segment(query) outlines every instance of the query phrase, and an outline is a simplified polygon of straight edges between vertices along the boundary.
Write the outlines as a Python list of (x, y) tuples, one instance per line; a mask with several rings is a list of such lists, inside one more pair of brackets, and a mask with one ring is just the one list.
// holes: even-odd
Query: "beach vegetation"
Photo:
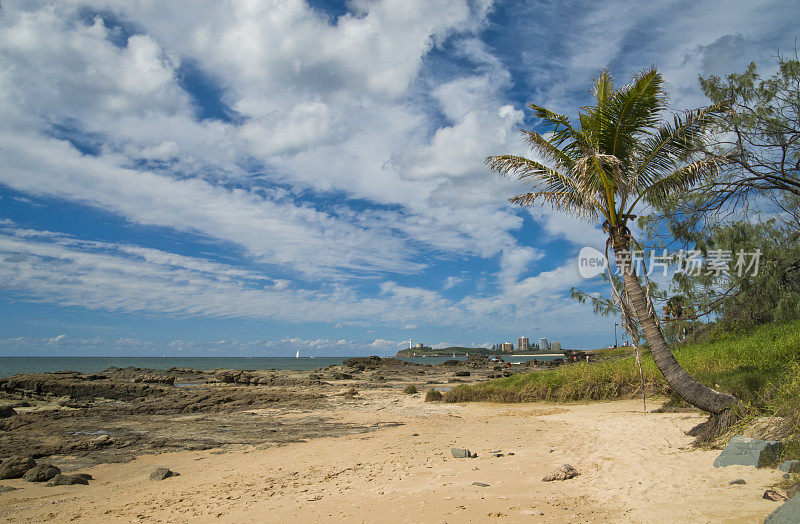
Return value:
[(409, 395), (418, 393), (418, 390), (415, 385), (411, 384), (413, 385), (407, 385), (404, 389), (404, 393)]
[(437, 402), (443, 400), (443, 395), (439, 390), (431, 389), (427, 391), (425, 398), (425, 402)]

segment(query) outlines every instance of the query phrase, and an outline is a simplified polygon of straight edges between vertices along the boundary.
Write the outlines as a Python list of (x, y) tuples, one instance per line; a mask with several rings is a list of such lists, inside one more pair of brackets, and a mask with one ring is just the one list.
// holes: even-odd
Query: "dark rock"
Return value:
[(769, 489), (765, 491), (761, 497), (767, 500), (778, 501), (784, 501), (789, 500), (785, 496), (781, 494), (774, 490)]
[(335, 372), (334, 374), (333, 372), (333, 378), (337, 380), (348, 380), (354, 378), (351, 374), (339, 372)]
[(800, 522), (800, 495), (795, 495), (775, 510), (765, 519), (764, 524), (795, 524)]
[(779, 470), (788, 473), (800, 472), (800, 460), (789, 460), (781, 463), (778, 467)]
[(490, 485), (486, 483), (475, 481), (477, 482), (473, 482), (472, 485), (480, 487), (489, 487)]
[[(468, 449), (454, 448), (450, 448), (450, 453), (452, 453), (454, 458), (473, 458), (472, 455), (473, 455)], [(475, 455), (476, 457), (479, 455)]]
[(87, 479), (80, 475), (68, 475), (58, 474), (49, 481), (46, 485), (52, 487), (52, 486), (71, 485), (81, 484), (82, 485), (88, 485), (88, 479)]
[(745, 480), (740, 478), (731, 481), (727, 484), (732, 485), (742, 485), (747, 484)]
[(44, 482), (50, 480), (62, 471), (57, 467), (50, 464), (39, 464), (29, 470), (21, 477), (25, 480), (31, 482)]
[(16, 410), (11, 406), (5, 405), (4, 406), (0, 406), (0, 418), (5, 418), (10, 417), (17, 414)]
[(0, 479), (20, 478), (30, 469), (36, 466), (35, 460), (29, 457), (22, 457), (18, 456), (6, 459), (5, 458), (0, 466)]
[(502, 453), (493, 453), (492, 455), (497, 458), (506, 456)]
[(545, 482), (549, 482), (559, 480), (565, 480), (573, 478), (580, 474), (575, 468), (568, 464), (564, 464), (554, 471), (547, 475), (541, 479)]
[(163, 480), (167, 478), (175, 476), (179, 476), (179, 474), (170, 470), (166, 468), (161, 467), (152, 472), (150, 476), (150, 480), (159, 481)]
[(82, 478), (86, 480), (93, 480), (93, 476), (91, 474), (85, 473), (78, 473), (71, 475), (73, 476)]
[(515, 456), (515, 453), (514, 452), (510, 452), (506, 455), (511, 456)]
[(754, 466), (758, 468), (767, 467), (777, 461), (777, 457), (783, 445), (781, 441), (767, 441), (741, 436), (734, 436), (713, 463), (714, 467), (725, 467), (733, 465), (737, 465)]
[(458, 377), (467, 377), (471, 375), (472, 374), (468, 371), (457, 371), (453, 374)]
[(17, 490), (18, 488), (7, 486), (0, 485), (0, 493), (2, 493)]

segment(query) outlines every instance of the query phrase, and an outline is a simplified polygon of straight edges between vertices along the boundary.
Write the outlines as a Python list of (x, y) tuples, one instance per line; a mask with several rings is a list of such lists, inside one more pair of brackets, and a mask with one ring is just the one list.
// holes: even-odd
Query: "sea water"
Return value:
[[(183, 367), (203, 370), (218, 369), (265, 370), (271, 369), (284, 370), (312, 370), (340, 364), (349, 357), (326, 357), (320, 356), (315, 358), (303, 357), (299, 358), (291, 357), (0, 357), (0, 377), (7, 377), (15, 374), (60, 371), (73, 371), (87, 373), (102, 371), (110, 367), (132, 367), (154, 369), (167, 369), (173, 367)], [(425, 364), (437, 364), (453, 358), (451, 357), (403, 357), (406, 361)], [(553, 360), (556, 356), (520, 357), (511, 356), (504, 359), (509, 362), (520, 362), (536, 358), (540, 360)], [(455, 360), (466, 360), (466, 357), (456, 357)]]

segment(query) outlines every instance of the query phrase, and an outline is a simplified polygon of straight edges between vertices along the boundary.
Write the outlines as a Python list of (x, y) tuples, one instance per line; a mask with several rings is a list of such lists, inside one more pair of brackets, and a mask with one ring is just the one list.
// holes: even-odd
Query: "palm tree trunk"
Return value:
[(613, 245), (618, 267), (622, 270), (627, 295), (644, 335), (656, 365), (674, 391), (688, 403), (704, 411), (717, 415), (740, 405), (739, 399), (725, 393), (718, 392), (704, 385), (689, 375), (679, 364), (670, 350), (655, 317), (655, 312), (650, 309), (647, 297), (640, 283), (630, 257), (620, 255), (629, 251), (627, 238), (612, 238)]

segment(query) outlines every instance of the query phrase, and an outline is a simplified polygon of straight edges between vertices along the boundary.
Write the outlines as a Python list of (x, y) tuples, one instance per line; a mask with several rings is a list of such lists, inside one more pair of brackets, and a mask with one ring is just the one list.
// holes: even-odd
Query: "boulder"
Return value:
[(800, 522), (800, 495), (795, 495), (790, 499), (775, 510), (765, 519), (764, 524), (795, 524)]
[(48, 486), (74, 485), (79, 484), (84, 485), (88, 485), (88, 479), (80, 474), (74, 475), (70, 475), (57, 474), (45, 485)]
[(35, 460), (29, 457), (16, 456), (4, 459), (0, 465), (0, 479), (20, 478), (30, 469), (36, 466)]
[(777, 461), (777, 457), (783, 445), (781, 441), (768, 441), (742, 436), (734, 436), (713, 463), (714, 467), (725, 467), (733, 465), (737, 465), (754, 466), (760, 468), (769, 466)]
[(0, 406), (0, 418), (7, 418), (17, 414), (16, 410), (11, 406), (5, 405), (4, 406)]
[(745, 480), (740, 478), (731, 481), (727, 484), (732, 485), (742, 485), (747, 484)]
[(781, 463), (778, 467), (779, 470), (788, 473), (800, 472), (800, 460), (789, 460)]
[(455, 448), (451, 448), (451, 453), (454, 458), (477, 458), (477, 453), (471, 453), (469, 449)]
[(150, 474), (150, 480), (159, 481), (163, 480), (167, 478), (175, 476), (179, 476), (179, 474), (170, 470), (167, 468), (160, 467), (158, 468)]
[(44, 482), (50, 480), (57, 475), (61, 473), (61, 470), (57, 467), (50, 464), (39, 464), (29, 470), (21, 477), (25, 480), (31, 482)]
[(581, 474), (576, 469), (568, 464), (563, 464), (559, 468), (542, 478), (542, 482), (549, 482), (559, 480), (565, 480), (573, 478)]

